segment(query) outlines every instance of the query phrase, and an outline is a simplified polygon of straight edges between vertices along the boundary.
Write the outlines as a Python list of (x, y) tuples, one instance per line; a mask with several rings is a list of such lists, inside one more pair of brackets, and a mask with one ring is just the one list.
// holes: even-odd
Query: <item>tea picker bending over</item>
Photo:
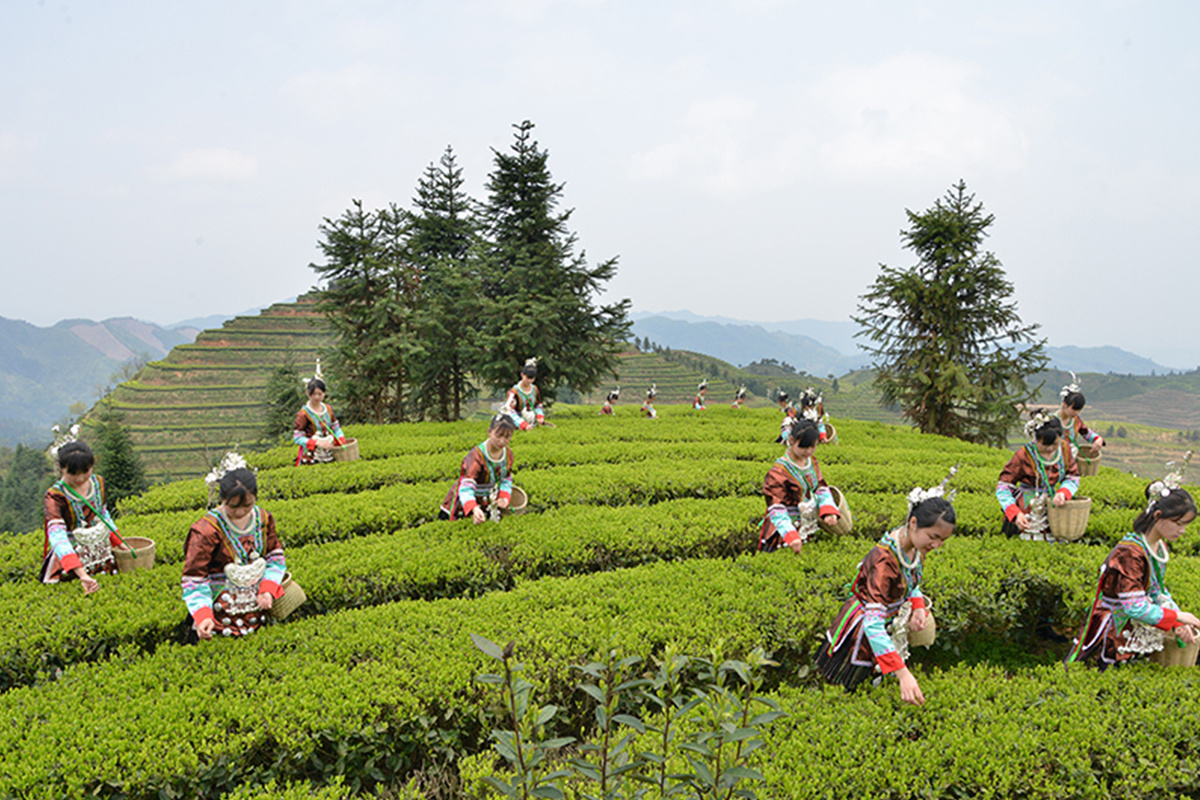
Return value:
[(840, 517), (832, 494), (829, 490), (814, 455), (819, 435), (815, 423), (809, 419), (799, 419), (788, 429), (788, 447), (784, 455), (777, 459), (766, 475), (763, 486), (767, 507), (760, 530), (758, 550), (771, 553), (783, 544), (800, 554), (804, 542), (816, 531), (818, 515), (827, 525), (835, 525)]
[(605, 402), (602, 407), (600, 413), (602, 415), (614, 415), (613, 405), (619, 400), (620, 388), (619, 386), (607, 394)]
[[(917, 680), (906, 665), (908, 632), (923, 631), (928, 623), (925, 599), (920, 589), (925, 557), (944, 543), (953, 534), (956, 518), (950, 499), (941, 496), (942, 485), (928, 492), (916, 488), (910, 495), (910, 508), (904, 525), (886, 534), (861, 562), (851, 588), (852, 593), (826, 633), (825, 642), (818, 650), (816, 663), (818, 670), (826, 680), (851, 690), (875, 674), (895, 674), (899, 679), (901, 700), (917, 705), (923, 704), (924, 698)], [(893, 619), (891, 634), (886, 625)]]
[(644, 416), (649, 419), (654, 419), (658, 416), (654, 405), (654, 400), (657, 394), (656, 383), (647, 391), (644, 403), (641, 405), (641, 410)]
[(788, 432), (792, 424), (798, 418), (799, 413), (794, 404), (789, 401), (789, 394), (780, 388), (776, 394), (776, 400), (777, 404), (784, 415), (781, 423), (780, 434), (774, 441), (778, 443), (786, 443), (788, 436)]
[(496, 513), (508, 507), (512, 496), (514, 459), (510, 443), (517, 426), (512, 417), (500, 412), (491, 419), (486, 441), (468, 451), (460, 467), (460, 475), (446, 496), (439, 512), (439, 520), (456, 520), (470, 516), (476, 524), (486, 521), (491, 511)]
[(286, 570), (285, 558), (272, 515), (257, 505), (257, 483), (255, 474), (249, 468), (241, 467), (224, 473), (219, 479), (219, 504), (191, 526), (185, 541), (185, 559), (181, 584), (183, 597), (196, 637), (207, 640), (215, 635), (240, 636), (253, 633), (267, 621), (267, 612), (283, 593), (282, 585)]
[(521, 370), (519, 381), (509, 389), (506, 396), (505, 407), (520, 430), (528, 430), (536, 426), (555, 427), (554, 425), (545, 421), (545, 412), (541, 392), (534, 382), (537, 376), (537, 358), (531, 358), (526, 361)]
[(96, 592), (100, 586), (94, 575), (117, 573), (117, 568), (111, 547), (123, 543), (105, 504), (106, 491), (103, 479), (93, 473), (94, 455), (86, 443), (72, 439), (79, 429), (76, 424), (68, 437), (61, 437), (52, 450), (62, 475), (44, 494), (45, 530), (43, 561), (39, 576), (42, 583), (56, 583), (64, 579), (78, 578), (85, 593)]
[(323, 401), (326, 395), (326, 385), (320, 376), (320, 366), (318, 361), (316, 376), (307, 383), (306, 390), (308, 401), (297, 413), (294, 424), (293, 441), (298, 447), (295, 465), (307, 465), (317, 463), (327, 463), (333, 460), (333, 447), (345, 444), (345, 438), (340, 425), (331, 407)]
[(731, 408), (736, 409), (740, 409), (746, 401), (747, 397), (747, 390), (745, 385), (741, 385), (736, 394), (734, 400), (731, 405)]
[(705, 377), (697, 387), (697, 394), (693, 401), (693, 410), (706, 410), (705, 399), (708, 387), (707, 380)]
[[(1169, 478), (1151, 484), (1146, 491), (1149, 502), (1133, 523), (1133, 532), (1126, 535), (1111, 551), (1100, 568), (1098, 588), (1089, 618), (1065, 661), (1069, 664), (1078, 661), (1090, 663), (1102, 669), (1127, 662), (1134, 657), (1176, 646), (1175, 637), (1182, 643), (1191, 644), (1196, 641), (1196, 626), (1200, 626), (1200, 618), (1179, 609), (1165, 585), (1165, 569), (1170, 556), (1167, 543), (1177, 541), (1197, 514), (1197, 507), (1191, 496)], [(1175, 634), (1164, 641), (1164, 632)]]
[(1072, 383), (1063, 387), (1060, 393), (1062, 400), (1060, 408), (1055, 414), (1060, 420), (1064, 428), (1066, 438), (1070, 444), (1073, 456), (1078, 457), (1083, 444), (1089, 445), (1086, 455), (1093, 458), (1099, 456), (1100, 450), (1106, 443), (1102, 436), (1087, 427), (1078, 413), (1086, 406), (1086, 397), (1081, 393), (1077, 378), (1072, 371)]
[(1042, 541), (1054, 541), (1049, 533), (1046, 503), (1053, 502), (1055, 506), (1064, 506), (1079, 490), (1079, 472), (1068, 443), (1062, 439), (1062, 425), (1058, 419), (1039, 413), (1025, 425), (1026, 435), (1032, 440), (1017, 450), (1001, 472), (995, 493), (1004, 513), (1004, 532), (1010, 536), (1020, 534), (1021, 538)]

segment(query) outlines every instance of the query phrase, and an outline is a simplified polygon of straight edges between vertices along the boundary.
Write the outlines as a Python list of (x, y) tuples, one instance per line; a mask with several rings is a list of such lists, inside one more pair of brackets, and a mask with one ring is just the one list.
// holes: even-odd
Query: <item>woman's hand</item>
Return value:
[(914, 632), (918, 632), (924, 630), (928, 623), (928, 617), (926, 608), (914, 608), (912, 612), (909, 623), (909, 629)]
[(479, 524), (485, 522), (487, 518), (486, 512), (481, 508), (483, 507), (477, 505), (472, 512), (472, 516), (474, 524)]
[(203, 620), (194, 626), (197, 634), (200, 639), (207, 640), (211, 640), (215, 629), (216, 623), (215, 619), (210, 617)]
[(804, 543), (804, 539), (797, 537), (787, 544), (792, 549), (794, 553), (799, 554), (801, 553)]
[(1174, 628), (1173, 633), (1186, 644), (1190, 645), (1196, 643), (1196, 630), (1187, 625), (1178, 625)]
[(510, 499), (506, 497), (502, 497), (497, 500), (497, 506), (502, 509), (507, 509), (510, 504)]
[(91, 594), (99, 590), (100, 586), (99, 582), (82, 568), (80, 568), (75, 572), (79, 578), (83, 591), (87, 594)]
[(916, 679), (906, 666), (897, 672), (900, 681), (901, 699), (905, 702), (919, 706), (926, 702)]
[(1194, 615), (1188, 612), (1179, 611), (1177, 614), (1177, 622), (1181, 625), (1185, 625), (1193, 627), (1200, 627), (1200, 620)]
[(839, 520), (839, 515), (835, 514), (827, 514), (822, 517), (822, 521), (827, 525), (832, 526), (836, 525)]
[(333, 437), (329, 436), (324, 437), (316, 437), (315, 442), (317, 447), (324, 450), (331, 450), (335, 446), (334, 443)]
[(1020, 531), (1026, 531), (1029, 526), (1029, 520), (1027, 515), (1023, 512), (1018, 511), (1013, 520), (1013, 522)]
[(264, 610), (268, 610), (272, 608), (274, 598), (270, 593), (262, 592), (257, 595), (257, 604), (260, 609)]

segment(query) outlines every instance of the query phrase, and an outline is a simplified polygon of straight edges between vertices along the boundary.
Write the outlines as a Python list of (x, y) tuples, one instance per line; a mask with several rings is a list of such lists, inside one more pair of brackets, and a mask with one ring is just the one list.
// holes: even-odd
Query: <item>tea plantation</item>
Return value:
[[(1094, 505), (1085, 540), (1070, 544), (1023, 543), (1000, 536), (994, 482), (1009, 453), (919, 434), (882, 423), (835, 419), (840, 441), (817, 449), (826, 480), (844, 491), (854, 516), (854, 534), (812, 540), (802, 553), (755, 554), (763, 475), (777, 455), (778, 411), (721, 406), (702, 412), (665, 405), (658, 420), (642, 420), (628, 404), (604, 418), (593, 408), (554, 408), (555, 427), (515, 435), (516, 482), (529, 493), (531, 513), (481, 525), (434, 520), (465, 451), (485, 438), (481, 422), (348, 428), (360, 441), (362, 461), (296, 469), (290, 446), (255, 455), (262, 506), (275, 514), (290, 569), (310, 598), (294, 616), (247, 639), (178, 644), (184, 610), (179, 590), (183, 537), (207, 503), (202, 480), (168, 483), (124, 504), (121, 532), (156, 540), (159, 564), (151, 571), (104, 578), (99, 593), (85, 597), (76, 585), (42, 586), (33, 579), (41, 553), (40, 533), (0, 540), (0, 712), (0, 798), (407, 797), (435, 774), (464, 774), (455, 790), (469, 797), (489, 796), (480, 776), (491, 769), (489, 732), (498, 725), (492, 690), (472, 678), (496, 667), (468, 638), (472, 632), (514, 647), (540, 703), (557, 705), (556, 733), (586, 737), (595, 715), (574, 667), (612, 649), (652, 661), (670, 646), (703, 657), (716, 647), (733, 659), (760, 647), (774, 655), (764, 691), (788, 716), (769, 725), (751, 764), (766, 780), (741, 785), (771, 798), (1133, 798), (1200, 793), (1200, 735), (1192, 711), (1200, 701), (1200, 672), (1142, 664), (1105, 673), (1060, 664), (1065, 645), (1052, 639), (1079, 626), (1094, 596), (1097, 566), (1143, 505), (1141, 480), (1106, 468), (1083, 484)], [(911, 487), (936, 484), (956, 462), (958, 535), (928, 560), (924, 587), (938, 621), (938, 642), (911, 659), (928, 702), (920, 708), (903, 705), (894, 680), (850, 694), (824, 685), (812, 673), (813, 653), (871, 542), (902, 519)], [(1183, 609), (1200, 608), (1198, 541), (1186, 536), (1176, 549), (1166, 579)]]

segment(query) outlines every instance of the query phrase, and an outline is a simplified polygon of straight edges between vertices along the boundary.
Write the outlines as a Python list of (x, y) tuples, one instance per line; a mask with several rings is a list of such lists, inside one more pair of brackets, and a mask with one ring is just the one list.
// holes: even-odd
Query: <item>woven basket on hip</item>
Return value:
[(347, 438), (344, 445), (335, 446), (332, 451), (334, 461), (354, 461), (359, 459), (359, 450), (356, 438)]
[(1166, 666), (1195, 666), (1197, 662), (1197, 657), (1200, 652), (1200, 643), (1180, 646), (1172, 634), (1164, 634), (1163, 650), (1152, 653), (1148, 658), (1153, 662)]
[(118, 544), (112, 547), (112, 551), (119, 572), (131, 572), (137, 570), (151, 569), (155, 561), (155, 542), (149, 538), (133, 536), (128, 536), (123, 538), (128, 547)]
[(284, 577), (281, 586), (284, 594), (274, 600), (270, 612), (272, 616), (278, 620), (284, 620), (306, 601), (307, 597), (301, 586), (292, 579), (291, 573), (287, 572)]
[(528, 497), (524, 490), (514, 485), (512, 489), (510, 501), (508, 507), (501, 511), (502, 515), (512, 514), (517, 515), (523, 514), (527, 510), (528, 502)]
[(1074, 541), (1082, 537), (1086, 529), (1092, 501), (1090, 497), (1075, 497), (1061, 507), (1054, 505), (1051, 500), (1047, 505), (1047, 513), (1050, 531), (1054, 538), (1065, 541)]
[(836, 444), (838, 441), (838, 437), (836, 429), (832, 424), (826, 423), (826, 439), (825, 444)]
[(1098, 474), (1101, 455), (1099, 451), (1095, 456), (1086, 456), (1081, 451), (1077, 458), (1077, 462), (1079, 471), (1081, 477), (1088, 476), (1093, 476)]
[(829, 486), (829, 490), (840, 515), (836, 524), (828, 525), (818, 516), (818, 524), (821, 529), (829, 533), (840, 535), (851, 534), (853, 523), (852, 515), (843, 493), (837, 487)]
[(914, 647), (918, 646), (929, 647), (933, 644), (936, 638), (937, 626), (933, 615), (931, 609), (926, 608), (927, 624), (921, 631), (913, 631), (910, 626), (908, 636), (908, 640), (910, 647)]

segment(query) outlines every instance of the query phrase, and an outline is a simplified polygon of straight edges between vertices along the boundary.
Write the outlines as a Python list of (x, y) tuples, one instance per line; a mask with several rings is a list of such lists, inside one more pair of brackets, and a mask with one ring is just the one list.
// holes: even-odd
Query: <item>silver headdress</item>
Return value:
[(250, 467), (244, 458), (236, 450), (227, 452), (221, 460), (205, 477), (205, 482), (208, 488), (209, 504), (214, 506), (219, 498), (219, 482), (227, 472), (237, 469)]
[(786, 402), (789, 398), (788, 393), (780, 388), (776, 392), (776, 402)]
[(607, 401), (612, 402), (619, 400), (620, 391), (620, 387), (618, 386), (609, 392), (607, 396)]
[(697, 388), (698, 391), (705, 390), (708, 386), (706, 377), (700, 383)]
[[(1149, 511), (1159, 499), (1169, 496), (1172, 490), (1181, 488), (1184, 473), (1194, 452), (1190, 450), (1185, 453), (1178, 469), (1169, 473), (1161, 479), (1151, 483), (1148, 489), (1149, 501), (1146, 511)], [(1169, 468), (1175, 466), (1176, 462), (1172, 461), (1165, 464)]]
[(1040, 428), (1051, 420), (1051, 415), (1045, 412), (1036, 412), (1024, 426), (1024, 430), (1025, 434), (1028, 439), (1033, 439)]
[(917, 505), (925, 500), (936, 497), (943, 497), (948, 501), (953, 501), (957, 490), (951, 490), (947, 493), (946, 488), (951, 480), (956, 474), (958, 470), (958, 464), (955, 464), (949, 471), (945, 478), (937, 485), (928, 489), (924, 489), (918, 486), (913, 488), (908, 495), (908, 508), (910, 512)]
[(306, 386), (311, 380), (323, 380), (323, 376), (320, 357), (316, 357), (316, 361), (314, 374), (311, 378), (299, 377), (300, 382)]
[(736, 394), (735, 399), (744, 399), (746, 395), (747, 390), (745, 385), (741, 385)]
[(1060, 392), (1060, 397), (1064, 399), (1071, 393), (1079, 392), (1081, 387), (1075, 373), (1071, 370), (1071, 383), (1063, 386)]
[(647, 392), (647, 399), (651, 399), (655, 397), (657, 393), (656, 382)]
[(81, 429), (80, 423), (74, 423), (69, 428), (67, 432), (61, 432), (59, 424), (53, 425), (51, 429), (55, 435), (55, 439), (47, 451), (50, 458), (57, 463), (57, 455), (59, 450), (68, 443), (76, 441)]
[(537, 357), (531, 357), (524, 362), (524, 367), (535, 367), (536, 369), (537, 363)]

